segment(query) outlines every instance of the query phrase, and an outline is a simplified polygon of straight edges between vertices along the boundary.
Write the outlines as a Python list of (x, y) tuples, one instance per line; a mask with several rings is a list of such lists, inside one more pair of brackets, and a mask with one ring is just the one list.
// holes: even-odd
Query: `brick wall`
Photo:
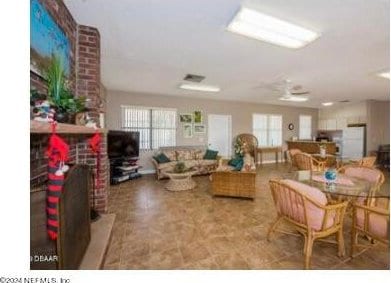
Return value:
[[(99, 112), (105, 111), (103, 110), (101, 98), (100, 67), (100, 37), (99, 32), (96, 28), (80, 25), (76, 23), (69, 11), (61, 0), (40, 0), (56, 22), (62, 29), (68, 38), (71, 44), (70, 85), (76, 96), (86, 96), (88, 99), (87, 107), (92, 110), (88, 113), (98, 124), (99, 120)], [(47, 182), (47, 164), (48, 160), (45, 153), (47, 148), (49, 135), (33, 134), (30, 137), (30, 190), (41, 186)], [(103, 140), (101, 147), (101, 163), (99, 175), (99, 180), (94, 188), (94, 192), (91, 193), (91, 201), (94, 201), (93, 205), (99, 212), (107, 212), (107, 207), (109, 180), (109, 169), (107, 153), (106, 136), (102, 134)], [(70, 145), (70, 154), (69, 163), (89, 164), (96, 175), (96, 157), (89, 148), (88, 140), (92, 135), (65, 135), (61, 134), (61, 137)], [(47, 90), (44, 79), (38, 74), (30, 71), (30, 85), (32, 89), (36, 89), (41, 92), (46, 92)]]
[[(49, 135), (45, 134), (36, 134), (30, 136), (30, 189), (32, 190), (45, 184), (47, 180), (47, 169), (48, 159), (45, 153), (48, 146)], [(91, 150), (88, 144), (88, 140), (92, 135), (67, 135), (61, 134), (61, 137), (66, 141), (70, 148), (68, 164), (86, 164), (90, 166), (95, 178), (97, 171), (97, 157)], [(101, 212), (106, 212), (107, 208), (109, 179), (109, 167), (107, 155), (107, 144), (106, 135), (102, 135), (103, 139), (101, 146), (101, 158), (99, 176), (99, 180), (94, 185), (94, 191), (91, 191), (90, 199), (92, 206)]]
[(97, 123), (99, 123), (99, 116), (101, 100), (100, 79), (100, 35), (97, 29), (89, 26), (79, 25), (78, 28), (77, 61), (77, 72), (76, 79), (77, 95), (88, 97), (87, 107), (92, 110), (87, 114)]

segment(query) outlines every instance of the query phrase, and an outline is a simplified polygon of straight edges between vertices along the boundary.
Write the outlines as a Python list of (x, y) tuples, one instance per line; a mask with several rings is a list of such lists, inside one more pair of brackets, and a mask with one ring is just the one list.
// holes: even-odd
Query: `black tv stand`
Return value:
[(141, 177), (141, 174), (137, 171), (142, 167), (137, 164), (138, 162), (138, 158), (131, 158), (122, 157), (118, 158), (110, 158), (110, 183), (111, 185), (115, 185), (120, 183), (126, 181), (134, 179)]

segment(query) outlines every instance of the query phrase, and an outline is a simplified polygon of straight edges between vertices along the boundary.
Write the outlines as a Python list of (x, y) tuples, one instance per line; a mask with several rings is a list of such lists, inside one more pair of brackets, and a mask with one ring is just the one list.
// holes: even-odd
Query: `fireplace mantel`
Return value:
[[(97, 131), (93, 128), (70, 124), (58, 123), (57, 122), (56, 133), (69, 134), (93, 134)], [(49, 134), (52, 132), (50, 123), (42, 122), (31, 120), (30, 123), (30, 133), (33, 134)], [(96, 130), (100, 133), (107, 133), (106, 129), (99, 128)]]

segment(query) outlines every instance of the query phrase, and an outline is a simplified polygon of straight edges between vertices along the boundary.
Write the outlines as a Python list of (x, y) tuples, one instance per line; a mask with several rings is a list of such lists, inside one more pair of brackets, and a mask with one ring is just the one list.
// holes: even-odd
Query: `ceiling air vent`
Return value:
[(198, 82), (196, 83), (200, 82), (205, 79), (205, 76), (196, 75), (192, 74), (187, 74), (184, 78), (183, 80), (193, 82)]
[(342, 103), (347, 103), (351, 101), (349, 100), (342, 100), (338, 102)]

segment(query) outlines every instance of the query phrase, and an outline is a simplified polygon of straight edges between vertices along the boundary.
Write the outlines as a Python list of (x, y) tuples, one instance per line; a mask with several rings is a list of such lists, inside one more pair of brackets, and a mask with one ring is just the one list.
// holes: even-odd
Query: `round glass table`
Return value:
[[(374, 184), (366, 180), (345, 175), (346, 174), (338, 173), (337, 178), (334, 182), (330, 184), (324, 177), (324, 172), (317, 172), (305, 171), (290, 172), (292, 173), (283, 174), (282, 178), (295, 180), (300, 182), (317, 188), (323, 192), (331, 195), (348, 196), (354, 197), (363, 196), (367, 196), (369, 195)], [(375, 194), (370, 197), (383, 198), (389, 198), (389, 188), (387, 189), (383, 189), (377, 190)]]

